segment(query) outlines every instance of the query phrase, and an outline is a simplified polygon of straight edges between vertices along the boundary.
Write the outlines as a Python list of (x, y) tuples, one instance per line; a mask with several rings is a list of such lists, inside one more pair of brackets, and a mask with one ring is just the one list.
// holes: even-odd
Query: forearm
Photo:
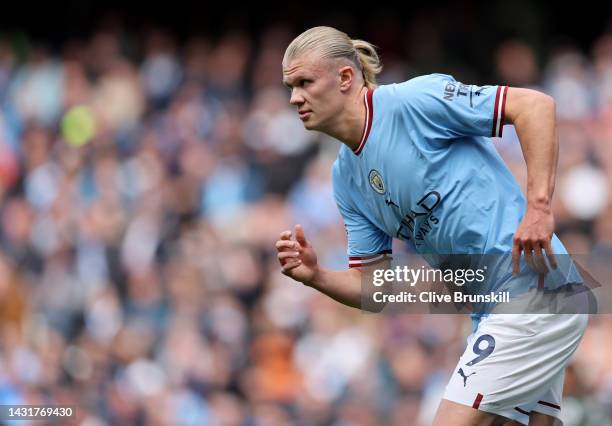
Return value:
[(334, 271), (324, 268), (319, 268), (313, 280), (305, 284), (323, 293), (341, 303), (356, 308), (361, 308), (361, 298), (362, 276), (360, 269), (350, 269), (343, 271)]
[[(341, 303), (355, 308), (375, 312), (380, 312), (386, 304), (386, 302), (374, 302), (371, 293), (376, 290), (386, 293), (391, 290), (389, 285), (379, 289), (371, 285), (372, 281), (372, 275), (374, 268), (355, 268), (342, 271), (334, 271), (324, 268), (320, 268), (312, 281), (305, 284), (323, 293)], [(388, 262), (381, 262), (376, 268), (383, 269), (390, 267)]]
[(556, 129), (555, 106), (554, 100), (548, 96), (531, 90), (531, 95), (519, 110), (513, 120), (521, 145), (527, 168), (527, 201), (529, 207), (549, 209), (555, 184), (555, 178), (558, 155), (558, 142)]

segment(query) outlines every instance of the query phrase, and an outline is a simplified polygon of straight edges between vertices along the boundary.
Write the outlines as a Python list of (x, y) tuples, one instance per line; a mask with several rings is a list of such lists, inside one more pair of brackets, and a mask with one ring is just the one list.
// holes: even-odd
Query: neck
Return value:
[(353, 94), (344, 109), (337, 117), (331, 130), (324, 132), (337, 139), (349, 147), (353, 151), (357, 149), (361, 141), (364, 130), (364, 125), (366, 118), (366, 109), (364, 101), (364, 97), (368, 90), (366, 86), (363, 86)]

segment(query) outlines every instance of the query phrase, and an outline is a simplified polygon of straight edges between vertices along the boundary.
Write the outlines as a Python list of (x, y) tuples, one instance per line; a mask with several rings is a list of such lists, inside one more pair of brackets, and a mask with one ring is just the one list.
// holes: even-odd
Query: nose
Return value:
[(304, 99), (300, 92), (297, 88), (293, 88), (291, 92), (290, 103), (291, 105), (295, 105), (298, 106), (304, 103)]

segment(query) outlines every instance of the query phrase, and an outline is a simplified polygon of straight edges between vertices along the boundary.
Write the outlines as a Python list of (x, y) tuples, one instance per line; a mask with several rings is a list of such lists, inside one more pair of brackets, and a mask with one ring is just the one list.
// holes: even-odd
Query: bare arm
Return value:
[[(355, 268), (342, 271), (333, 271), (326, 268), (319, 267), (315, 251), (312, 246), (306, 239), (303, 230), (300, 225), (295, 225), (295, 240), (292, 240), (292, 232), (288, 230), (281, 233), (276, 245), (278, 256), (282, 269), (282, 273), (323, 293), (341, 303), (358, 309), (362, 308), (362, 286), (363, 274), (371, 274), (371, 268)], [(377, 304), (370, 302), (364, 308), (377, 312), (383, 308), (384, 304)], [(377, 268), (388, 268), (390, 263), (386, 261), (376, 265)], [(363, 289), (368, 291), (373, 287), (369, 285)]]
[(527, 185), (527, 209), (524, 217), (515, 234), (513, 244), (513, 270), (518, 273), (520, 253), (524, 250), (527, 263), (534, 269), (540, 272), (546, 272), (547, 268), (542, 255), (543, 248), (552, 266), (557, 267), (550, 243), (554, 229), (554, 220), (551, 208), (551, 202), (554, 189), (558, 154), (558, 142), (556, 130), (555, 101), (552, 97), (531, 89), (509, 88), (506, 103), (506, 121), (515, 125), (527, 167), (528, 180)]
[(327, 295), (337, 301), (348, 306), (361, 309), (361, 302), (362, 272), (356, 268), (343, 271), (334, 271), (324, 268), (318, 268), (318, 272), (313, 280), (305, 284)]

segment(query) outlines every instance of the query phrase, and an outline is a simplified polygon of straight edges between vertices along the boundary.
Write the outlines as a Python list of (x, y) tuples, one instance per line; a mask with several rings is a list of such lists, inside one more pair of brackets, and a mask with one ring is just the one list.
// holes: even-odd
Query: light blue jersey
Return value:
[[(507, 254), (506, 261), (510, 261), (513, 238), (526, 209), (526, 201), (515, 179), (492, 144), (491, 137), (502, 135), (507, 87), (464, 85), (448, 75), (430, 74), (401, 83), (381, 86), (365, 95), (367, 116), (362, 141), (355, 152), (343, 144), (333, 168), (334, 194), (347, 229), (349, 268), (376, 263), (391, 254), (392, 238), (406, 240), (433, 266), (440, 266), (450, 254)], [(502, 289), (518, 290), (517, 286), (524, 286), (521, 292), (538, 283), (537, 275), (527, 271), (520, 284), (511, 278), (511, 267), (507, 263), (508, 272), (490, 284), (492, 292)], [(567, 253), (557, 237), (553, 236), (552, 244), (554, 253)]]

